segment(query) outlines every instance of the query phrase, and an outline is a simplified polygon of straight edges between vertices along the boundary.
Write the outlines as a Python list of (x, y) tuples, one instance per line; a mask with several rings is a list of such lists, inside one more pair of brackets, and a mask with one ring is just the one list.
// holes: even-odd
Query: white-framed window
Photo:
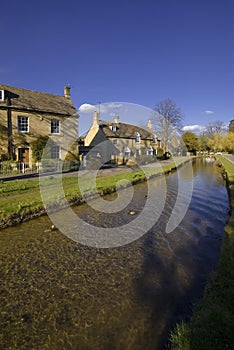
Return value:
[(18, 132), (28, 132), (29, 130), (29, 118), (25, 116), (18, 116)]
[(111, 128), (112, 131), (115, 132), (117, 131), (117, 129), (116, 125), (112, 125)]
[(60, 159), (60, 146), (59, 146), (55, 144), (54, 143), (51, 147), (51, 159)]
[(59, 134), (60, 132), (60, 125), (59, 120), (55, 119), (52, 119), (51, 122), (51, 134)]
[(136, 149), (136, 156), (140, 156), (141, 154), (141, 150), (140, 149)]
[(141, 137), (139, 132), (137, 132), (135, 137), (135, 141), (138, 145), (141, 141)]
[(151, 145), (147, 150), (147, 155), (153, 156), (153, 149)]
[(153, 138), (153, 144), (157, 144), (157, 137), (154, 133)]
[(126, 146), (124, 149), (124, 155), (125, 157), (129, 157), (131, 154), (131, 149), (130, 151), (129, 147)]
[(0, 101), (4, 101), (5, 97), (5, 94), (4, 90), (0, 90)]

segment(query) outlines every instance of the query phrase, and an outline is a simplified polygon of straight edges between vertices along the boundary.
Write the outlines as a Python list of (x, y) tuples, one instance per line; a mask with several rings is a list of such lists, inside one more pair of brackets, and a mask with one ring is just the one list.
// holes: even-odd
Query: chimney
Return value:
[(93, 117), (93, 125), (95, 125), (95, 126), (99, 124), (99, 113), (96, 111), (95, 110)]
[(152, 129), (152, 123), (150, 119), (148, 122), (148, 128)]
[(65, 86), (64, 89), (64, 97), (70, 99), (71, 95), (70, 97), (70, 86)]
[(118, 124), (119, 122), (119, 116), (115, 116), (114, 119), (114, 123)]

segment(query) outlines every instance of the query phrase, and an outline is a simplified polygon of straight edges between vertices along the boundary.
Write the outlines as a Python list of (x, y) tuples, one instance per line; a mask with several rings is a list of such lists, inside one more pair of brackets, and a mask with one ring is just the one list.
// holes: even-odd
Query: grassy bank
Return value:
[(231, 208), (232, 208), (230, 220), (225, 228), (225, 233), (218, 265), (213, 281), (207, 285), (204, 297), (196, 307), (190, 325), (182, 324), (177, 326), (171, 337), (172, 347), (173, 350), (215, 350), (234, 349), (234, 164), (223, 157), (219, 157), (220, 160), (227, 173), (227, 178)]
[[(44, 214), (45, 212), (40, 192), (39, 179), (28, 179), (26, 180), (17, 180), (8, 182), (0, 181), (0, 227), (5, 227), (18, 222), (26, 220), (30, 218)], [(157, 176), (163, 173), (169, 172), (184, 163), (188, 159), (184, 158), (166, 165), (162, 161), (159, 167), (157, 162), (156, 164), (148, 169), (143, 170), (133, 170), (129, 172), (125, 172), (111, 176), (97, 176), (96, 189), (92, 184), (88, 175), (82, 176), (80, 179), (81, 183), (85, 184), (86, 192), (86, 196), (92, 195), (97, 190), (102, 196), (106, 193), (110, 193), (115, 191), (116, 185), (119, 181), (125, 179), (134, 184), (146, 180), (146, 178)], [(78, 203), (82, 200), (80, 189), (78, 185), (77, 176), (63, 177), (63, 188), (66, 198), (71, 204)], [(55, 178), (52, 174), (51, 176), (46, 177), (45, 187), (50, 188), (50, 182), (53, 187)], [(62, 199), (60, 198), (58, 202)]]

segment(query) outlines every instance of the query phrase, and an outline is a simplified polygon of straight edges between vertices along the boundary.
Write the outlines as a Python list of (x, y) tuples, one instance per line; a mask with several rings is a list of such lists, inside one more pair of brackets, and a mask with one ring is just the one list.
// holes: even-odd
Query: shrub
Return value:
[(172, 350), (190, 350), (190, 335), (191, 331), (189, 326), (186, 323), (182, 322), (179, 324), (177, 324), (175, 328), (172, 332), (170, 336), (170, 340), (172, 347), (171, 345)]
[(158, 148), (157, 151), (157, 157), (158, 159), (162, 159), (164, 155), (164, 151), (163, 148)]
[(43, 153), (43, 151), (46, 145), (49, 138), (48, 136), (39, 136), (36, 140), (31, 143), (32, 154), (34, 161), (40, 161)]

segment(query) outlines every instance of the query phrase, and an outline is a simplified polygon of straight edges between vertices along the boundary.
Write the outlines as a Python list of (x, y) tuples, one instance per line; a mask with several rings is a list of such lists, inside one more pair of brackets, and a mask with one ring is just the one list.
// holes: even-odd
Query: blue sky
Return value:
[[(121, 102), (140, 105), (150, 109), (161, 100), (171, 98), (183, 112), (185, 126), (204, 125), (211, 121), (218, 120), (228, 123), (234, 116), (234, 0), (130, 0), (126, 1), (62, 0), (58, 1), (50, 0), (33, 1), (29, 0), (13, 0), (9, 2), (2, 2), (0, 16), (1, 44), (0, 69), (0, 82), (6, 84), (24, 88), (58, 94), (62, 94), (64, 85), (70, 84), (73, 103), (78, 109), (82, 104), (97, 105), (99, 101), (103, 104), (110, 102)], [(89, 128), (92, 117), (92, 111), (80, 112), (80, 134)], [(136, 124), (145, 120), (145, 116), (133, 115), (131, 111), (129, 115), (119, 116), (123, 121)], [(121, 112), (114, 108), (110, 115)], [(109, 119), (109, 115), (103, 114), (103, 118)]]

